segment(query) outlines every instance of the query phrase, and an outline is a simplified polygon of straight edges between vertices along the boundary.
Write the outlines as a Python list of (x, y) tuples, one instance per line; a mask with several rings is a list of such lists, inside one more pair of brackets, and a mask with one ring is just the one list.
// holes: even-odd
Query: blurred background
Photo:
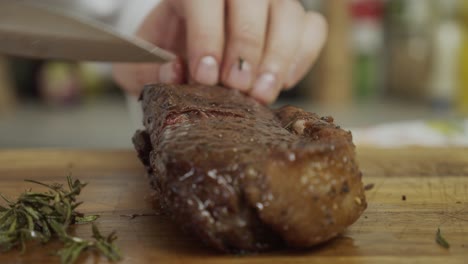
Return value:
[[(333, 115), (337, 123), (353, 131), (357, 144), (385, 146), (389, 147), (403, 144), (441, 146), (468, 145), (468, 25), (468, 0), (303, 0), (304, 7), (324, 13), (329, 23), (329, 40), (317, 63), (303, 81), (294, 89), (282, 94), (276, 105), (293, 104), (322, 115)], [(110, 65), (99, 63), (77, 63), (62, 61), (33, 60), (0, 55), (0, 148), (54, 147), (101, 148), (129, 148), (137, 120), (132, 120), (124, 95), (110, 78)], [(112, 0), (49, 0), (50, 4), (73, 10), (84, 16), (106, 23), (127, 34), (133, 31), (138, 23), (133, 20), (127, 22), (121, 12), (129, 2), (136, 6), (138, 1)], [(130, 17), (140, 14), (136, 11)]]

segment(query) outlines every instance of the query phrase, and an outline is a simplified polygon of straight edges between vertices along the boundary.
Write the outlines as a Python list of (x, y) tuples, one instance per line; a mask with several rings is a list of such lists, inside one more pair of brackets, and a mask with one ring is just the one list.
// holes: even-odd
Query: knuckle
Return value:
[(210, 40), (213, 39), (214, 33), (213, 34), (213, 29), (207, 28), (203, 29), (205, 30), (198, 30), (194, 32), (192, 32), (192, 37), (193, 39), (199, 41), (197, 42), (209, 43)]
[(224, 38), (223, 38), (218, 29), (210, 28), (206, 28), (202, 30), (198, 30), (195, 32), (190, 32), (191, 36), (189, 37), (190, 41), (187, 46), (190, 53), (197, 52), (201, 52), (203, 51), (218, 54), (221, 52), (223, 45)]
[(251, 49), (257, 50), (261, 50), (263, 46), (263, 38), (262, 34), (251, 29), (253, 27), (246, 23), (245, 23), (240, 26), (240, 27), (233, 31), (232, 37), (232, 41), (235, 42), (244, 47), (246, 46)]

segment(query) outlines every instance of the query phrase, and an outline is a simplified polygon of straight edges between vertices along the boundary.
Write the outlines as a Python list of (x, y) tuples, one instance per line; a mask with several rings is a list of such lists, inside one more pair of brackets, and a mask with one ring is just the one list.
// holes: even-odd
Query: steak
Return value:
[(144, 115), (144, 130), (136, 131), (133, 140), (140, 159), (147, 169), (152, 187), (156, 192), (161, 208), (174, 218), (176, 223), (217, 249), (228, 252), (262, 251), (286, 246), (300, 248), (313, 246), (337, 236), (358, 219), (367, 206), (361, 179), (362, 175), (358, 167), (351, 133), (335, 125), (332, 117), (321, 117), (289, 105), (273, 111), (237, 90), (214, 86), (181, 85), (177, 86), (158, 84), (145, 87), (141, 97)]

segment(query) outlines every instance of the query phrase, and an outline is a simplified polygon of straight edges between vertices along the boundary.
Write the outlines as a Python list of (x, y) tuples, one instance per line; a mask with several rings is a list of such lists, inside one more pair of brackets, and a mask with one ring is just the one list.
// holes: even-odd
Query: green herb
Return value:
[(149, 214), (142, 213), (140, 214), (134, 213), (136, 214), (124, 214), (119, 216), (124, 217), (129, 217), (130, 219), (131, 220), (136, 218), (137, 217), (144, 217), (153, 216), (157, 216), (159, 215), (155, 213)]
[(12, 201), (0, 194), (7, 206), (0, 206), (0, 250), (7, 251), (16, 248), (20, 248), (23, 254), (26, 249), (26, 243), (29, 241), (36, 241), (42, 243), (48, 243), (53, 237), (58, 237), (64, 244), (64, 248), (58, 252), (61, 258), (62, 263), (73, 263), (84, 250), (96, 250), (105, 256), (110, 260), (114, 261), (120, 259), (120, 255), (119, 251), (113, 243), (116, 238), (115, 233), (111, 233), (108, 237), (101, 236), (97, 229), (93, 224), (93, 232), (95, 241), (90, 241), (71, 236), (66, 232), (70, 225), (75, 224), (80, 224), (91, 223), (98, 219), (99, 215), (83, 215), (75, 210), (83, 203), (75, 200), (86, 185), (78, 180), (73, 180), (71, 176), (67, 176), (67, 189), (60, 184), (47, 184), (32, 180), (25, 180), (27, 181), (48, 188), (48, 191), (42, 193), (34, 192), (30, 189), (21, 194), (16, 201)]
[(74, 263), (80, 255), (82, 253), (88, 250), (92, 250), (96, 251), (105, 256), (112, 261), (117, 261), (121, 259), (121, 255), (119, 250), (114, 243), (117, 238), (114, 231), (106, 237), (101, 235), (96, 225), (93, 222), (92, 229), (94, 241), (87, 240), (69, 235), (66, 231), (63, 225), (62, 225), (57, 222), (52, 220), (51, 225), (52, 228), (56, 233), (60, 239), (64, 243), (64, 247), (57, 253), (61, 259), (61, 263)]
[(242, 71), (243, 70), (244, 58), (243, 60), (240, 56), (238, 60), (239, 60), (238, 64), (239, 66), (238, 70), (239, 68), (239, 71)]
[(99, 217), (99, 215), (89, 215), (85, 216), (79, 216), (75, 217), (75, 224), (85, 224), (95, 222)]
[(439, 227), (436, 234), (436, 238), (435, 239), (437, 243), (438, 244), (443, 247), (447, 249), (451, 247), (450, 246), (448, 242), (442, 237), (441, 232)]

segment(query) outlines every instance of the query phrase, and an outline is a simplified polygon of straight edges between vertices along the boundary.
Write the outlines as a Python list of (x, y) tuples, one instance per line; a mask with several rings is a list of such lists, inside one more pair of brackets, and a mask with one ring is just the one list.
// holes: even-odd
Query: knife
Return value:
[(45, 6), (19, 0), (0, 0), (0, 53), (19, 56), (48, 59), (60, 59), (86, 61), (131, 62), (167, 62), (176, 58), (171, 52), (164, 50), (144, 40), (120, 34), (104, 24), (89, 20)]

